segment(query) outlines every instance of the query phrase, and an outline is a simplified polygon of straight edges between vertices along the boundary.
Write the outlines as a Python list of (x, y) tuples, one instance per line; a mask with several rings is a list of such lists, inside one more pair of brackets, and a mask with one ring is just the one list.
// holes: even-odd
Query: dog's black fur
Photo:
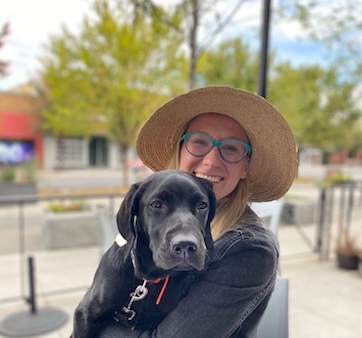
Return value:
[[(117, 215), (118, 229), (127, 242), (124, 246), (113, 245), (104, 255), (96, 272), (92, 285), (75, 311), (74, 320), (73, 338), (87, 338), (94, 337), (101, 324), (114, 316), (115, 311), (121, 312), (118, 316), (123, 323), (142, 329), (149, 329), (157, 325), (168, 312), (175, 307), (184, 293), (191, 276), (205, 268), (209, 250), (214, 249), (210, 229), (210, 223), (214, 216), (215, 198), (211, 183), (187, 173), (176, 170), (166, 170), (154, 174), (144, 181), (133, 185), (121, 205)], [(130, 321), (122, 309), (130, 301), (130, 295), (144, 279), (153, 280), (166, 277), (168, 274), (170, 279), (160, 304), (156, 306), (156, 299), (162, 286), (162, 282), (157, 284), (147, 283), (148, 295), (141, 301), (134, 302), (131, 307), (137, 314), (134, 320)]]

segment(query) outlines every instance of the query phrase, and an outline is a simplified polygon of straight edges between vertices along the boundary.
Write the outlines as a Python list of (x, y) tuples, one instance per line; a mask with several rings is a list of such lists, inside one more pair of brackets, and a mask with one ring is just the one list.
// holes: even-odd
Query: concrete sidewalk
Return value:
[(355, 271), (344, 271), (337, 269), (334, 260), (326, 262), (320, 262), (313, 256), (291, 261), (282, 261), (282, 274), (290, 280), (289, 307), (289, 322), (290, 338), (357, 338), (362, 337), (362, 323), (361, 319), (362, 309), (362, 276)]

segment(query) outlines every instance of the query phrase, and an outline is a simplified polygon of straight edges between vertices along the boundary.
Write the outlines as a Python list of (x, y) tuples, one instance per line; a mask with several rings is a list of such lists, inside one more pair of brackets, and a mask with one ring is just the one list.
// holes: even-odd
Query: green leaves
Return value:
[(179, 47), (180, 40), (174, 39), (174, 32), (156, 20), (163, 14), (159, 11), (153, 11), (155, 17), (144, 19), (132, 15), (132, 7), (125, 2), (116, 2), (101, 0), (96, 0), (93, 5), (93, 12), (91, 18), (85, 17), (79, 34), (73, 34), (64, 27), (60, 36), (52, 36), (47, 47), (48, 54), (42, 59), (43, 69), (43, 78), (48, 91), (48, 106), (43, 112), (44, 128), (50, 130), (57, 136), (86, 136), (102, 134), (123, 145), (131, 145), (140, 125), (159, 103), (160, 91), (169, 87), (168, 83), (179, 77), (177, 70), (170, 74), (170, 66), (182, 62), (183, 58), (173, 54)]
[(257, 87), (258, 61), (258, 55), (251, 51), (250, 47), (240, 39), (231, 39), (222, 42), (212, 50), (205, 52), (200, 60), (198, 69), (199, 75), (199, 82), (209, 85), (225, 84), (236, 87), (250, 90), (255, 92)]
[[(356, 148), (356, 134), (361, 133), (361, 128), (358, 128), (358, 120), (362, 117), (362, 112), (358, 110), (355, 94), (358, 88), (358, 84), (344, 80), (337, 67), (327, 67), (323, 68), (317, 65), (310, 65), (294, 66), (289, 62), (282, 62), (276, 63), (271, 56), (270, 61), (270, 75), (268, 81), (268, 100), (278, 108), (289, 123), (296, 139), (301, 148), (307, 145), (329, 150), (342, 148), (347, 149)], [(258, 69), (258, 54), (252, 51), (248, 45), (239, 39), (230, 39), (222, 42), (212, 50), (205, 52), (200, 61), (198, 71), (200, 83), (204, 85), (225, 84), (249, 90), (255, 92), (257, 87)]]
[(350, 140), (350, 131), (361, 116), (361, 112), (356, 107), (354, 95), (357, 85), (352, 82), (342, 81), (337, 69), (333, 67), (324, 69), (319, 66), (301, 66), (297, 68), (288, 63), (277, 65), (275, 75), (270, 80), (269, 95), (268, 99), (280, 110), (288, 121), (299, 144), (313, 146), (330, 150), (342, 147), (348, 148), (351, 145)]

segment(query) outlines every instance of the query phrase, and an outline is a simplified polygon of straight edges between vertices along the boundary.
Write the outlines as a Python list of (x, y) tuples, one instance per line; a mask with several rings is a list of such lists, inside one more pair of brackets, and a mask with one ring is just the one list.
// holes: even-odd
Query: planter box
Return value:
[(43, 229), (43, 242), (46, 249), (55, 249), (94, 245), (98, 245), (100, 242), (100, 232), (97, 218), (93, 211), (74, 211), (72, 212), (62, 212), (56, 213), (50, 212), (46, 212), (44, 216)]
[(284, 202), (284, 204), (281, 218), (281, 222), (287, 224), (311, 224), (315, 223), (316, 219), (316, 215), (317, 209), (316, 203), (311, 201), (287, 201), (289, 202)]
[(339, 268), (343, 269), (354, 270), (358, 270), (359, 266), (359, 257), (356, 255), (350, 255), (339, 253), (337, 253), (337, 264)]

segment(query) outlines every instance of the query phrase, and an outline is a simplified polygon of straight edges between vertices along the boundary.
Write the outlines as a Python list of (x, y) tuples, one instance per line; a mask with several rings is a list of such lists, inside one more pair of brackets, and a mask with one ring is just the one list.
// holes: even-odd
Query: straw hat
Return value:
[(139, 133), (137, 141), (137, 151), (142, 161), (151, 169), (155, 171), (166, 169), (168, 165), (176, 144), (180, 142), (181, 136), (190, 120), (203, 113), (220, 113), (234, 119), (241, 125), (248, 135), (252, 148), (252, 155), (247, 178), (250, 184), (251, 191), (250, 202), (270, 201), (279, 198), (287, 192), (293, 182), (297, 172), (297, 147), (290, 128), (281, 114), (269, 103), (263, 98), (250, 92), (226, 86), (211, 86), (190, 91), (174, 98), (156, 110), (146, 122)]

